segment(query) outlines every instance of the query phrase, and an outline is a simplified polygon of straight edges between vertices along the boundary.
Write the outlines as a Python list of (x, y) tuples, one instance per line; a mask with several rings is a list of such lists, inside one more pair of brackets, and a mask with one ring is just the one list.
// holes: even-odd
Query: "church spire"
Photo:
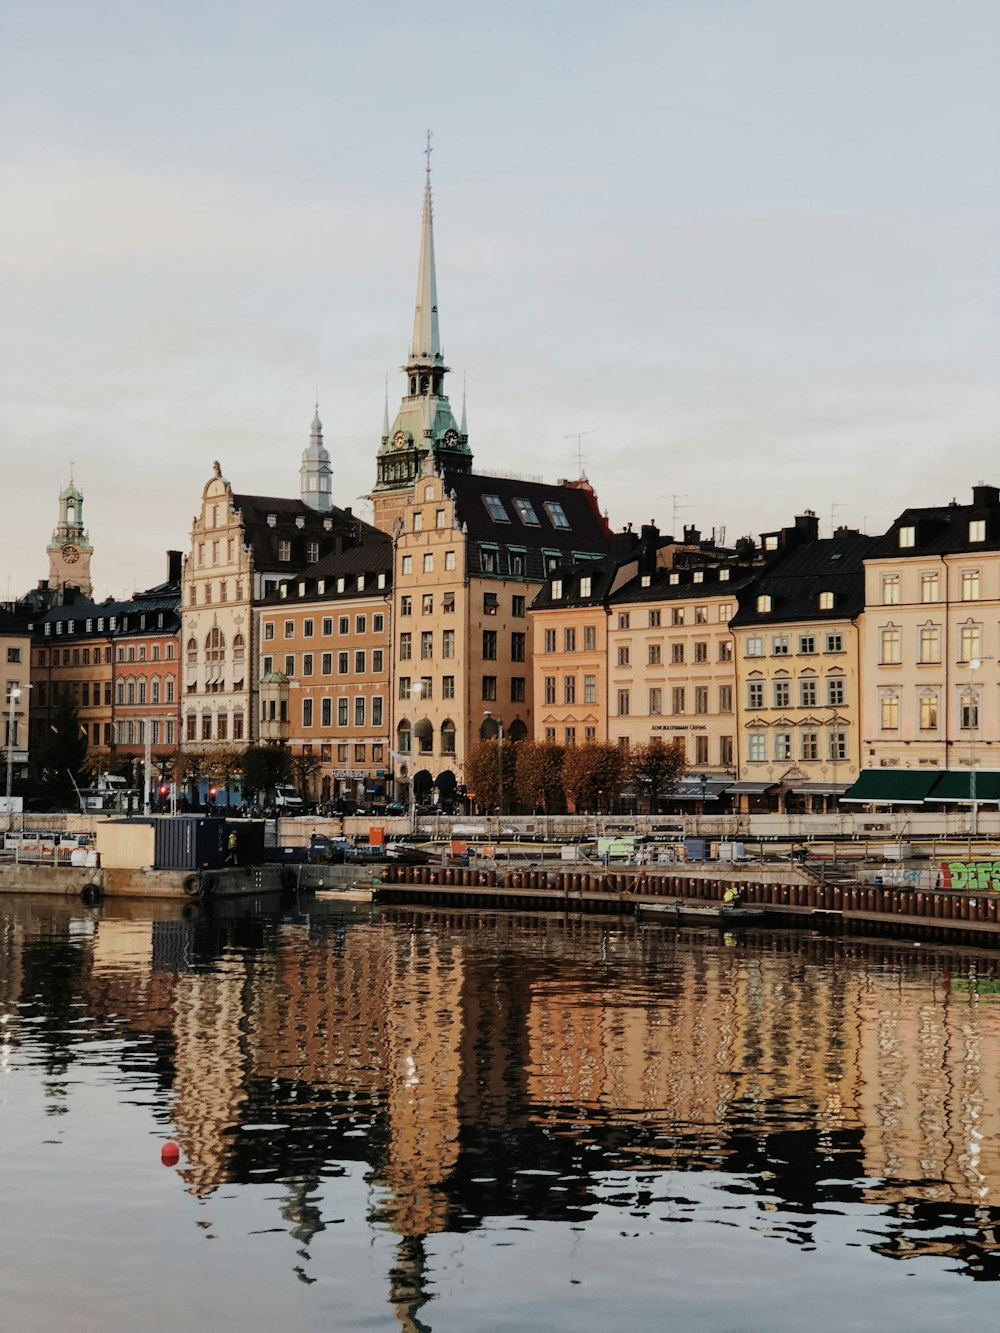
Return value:
[(311, 426), (309, 446), (303, 451), (300, 472), (300, 497), (303, 503), (320, 512), (329, 512), (332, 506), (332, 469), (330, 455), (323, 442), (322, 424), (319, 416), (317, 399), (314, 416)]
[(459, 432), (447, 395), (444, 382), (450, 368), (444, 364), (439, 332), (430, 171), (431, 134), (428, 130), (419, 266), (412, 339), (404, 374), (406, 382), (402, 400), (391, 426), (386, 412), (377, 462), (377, 479), (372, 495), (409, 491), (423, 470), (426, 456), (431, 453), (437, 471), (468, 472), (472, 469), (472, 455), (464, 434)]
[(428, 129), (427, 136), (425, 180), (418, 279), (410, 357), (410, 363), (425, 363), (436, 366), (444, 364), (440, 344), (433, 231), (433, 213), (430, 158), (432, 132)]

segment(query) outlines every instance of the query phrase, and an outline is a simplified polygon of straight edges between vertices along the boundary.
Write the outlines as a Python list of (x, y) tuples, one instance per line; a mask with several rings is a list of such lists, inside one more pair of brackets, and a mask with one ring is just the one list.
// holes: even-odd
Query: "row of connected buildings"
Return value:
[(885, 534), (868, 536), (844, 529), (822, 539), (814, 514), (728, 548), (691, 527), (675, 538), (656, 530), (612, 532), (586, 479), (549, 484), (475, 472), (464, 407), (457, 422), (447, 398), (438, 319), (429, 177), (425, 188), (416, 309), (400, 407), (392, 421), (386, 404), (368, 522), (333, 503), (333, 469), (317, 410), (299, 469), (299, 498), (263, 497), (236, 489), (216, 462), (201, 492), (186, 551), (168, 553), (165, 582), (125, 601), (94, 602), (82, 495), (72, 478), (60, 495), (46, 581), (0, 616), (0, 642), (7, 664), (6, 743), (19, 772), (65, 693), (73, 699), (92, 750), (112, 764), (150, 748), (164, 771), (178, 752), (239, 752), (252, 743), (280, 743), (313, 762), (316, 796), (404, 797), (416, 770), (462, 778), (469, 749), (484, 735), (575, 744), (606, 740), (627, 748), (658, 738), (683, 745), (689, 772), (677, 799), (707, 803), (726, 797), (755, 808), (822, 810), (838, 799), (906, 802), (1000, 800), (1000, 491), (976, 485), (969, 503), (905, 510)]

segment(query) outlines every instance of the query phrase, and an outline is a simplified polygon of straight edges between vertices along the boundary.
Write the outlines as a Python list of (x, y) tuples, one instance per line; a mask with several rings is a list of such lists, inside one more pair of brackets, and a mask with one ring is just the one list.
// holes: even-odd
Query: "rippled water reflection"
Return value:
[[(996, 956), (797, 935), (725, 940), (712, 933), (539, 917), (387, 911), (325, 903), (291, 914), (183, 916), (171, 909), (115, 905), (93, 910), (25, 899), (0, 905), (0, 1116), (5, 1154), (0, 1230), (0, 1305), (5, 1329), (295, 1328), (800, 1330), (934, 1327), (994, 1310), (1000, 1162), (1000, 976)], [(173, 1137), (182, 1150), (176, 1169), (162, 1167), (159, 1146)]]

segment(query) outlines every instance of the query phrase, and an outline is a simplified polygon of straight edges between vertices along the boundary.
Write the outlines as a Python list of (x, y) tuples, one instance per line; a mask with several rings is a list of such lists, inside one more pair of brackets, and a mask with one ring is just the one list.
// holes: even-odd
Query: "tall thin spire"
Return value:
[(388, 372), (386, 372), (385, 381), (384, 413), (383, 417), (382, 438), (384, 442), (389, 434), (389, 381)]
[(466, 399), (466, 379), (463, 372), (463, 384), (462, 407), (460, 430), (460, 434), (463, 438), (467, 438), (468, 434), (467, 422)]
[(417, 290), (413, 331), (410, 352), (411, 361), (426, 361), (436, 365), (442, 361), (439, 330), (433, 231), (433, 208), (432, 204), (430, 155), (433, 150), (431, 144), (432, 132), (428, 129), (425, 153), (427, 158)]

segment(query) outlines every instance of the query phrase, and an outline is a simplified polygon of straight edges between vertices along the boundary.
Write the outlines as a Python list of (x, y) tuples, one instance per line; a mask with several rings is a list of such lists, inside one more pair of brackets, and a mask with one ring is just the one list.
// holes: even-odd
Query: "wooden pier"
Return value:
[(738, 887), (743, 904), (764, 908), (766, 925), (837, 929), (884, 928), (918, 934), (979, 936), (984, 943), (1000, 941), (1000, 893), (868, 884), (823, 883), (808, 879), (774, 882), (753, 878), (753, 870), (727, 870), (718, 876), (662, 872), (654, 868), (628, 868), (616, 870), (476, 869), (389, 865), (372, 889), (375, 903), (617, 915), (633, 914), (637, 906), (666, 900), (694, 904), (720, 903), (728, 889)]

